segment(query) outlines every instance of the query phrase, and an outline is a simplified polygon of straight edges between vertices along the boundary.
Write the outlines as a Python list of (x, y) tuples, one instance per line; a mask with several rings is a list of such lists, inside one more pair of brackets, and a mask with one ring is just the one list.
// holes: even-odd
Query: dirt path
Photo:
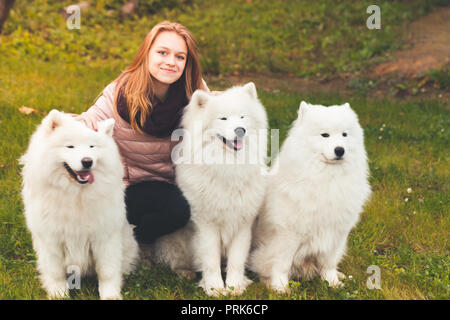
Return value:
[(396, 72), (399, 77), (414, 77), (424, 72), (441, 67), (450, 62), (450, 7), (438, 7), (430, 14), (410, 24), (407, 31), (409, 33), (408, 40), (410, 48), (393, 53), (394, 58), (392, 61), (378, 65), (373, 71), (372, 76), (376, 77)]
[[(388, 79), (411, 79), (424, 72), (441, 67), (450, 62), (450, 6), (445, 7), (437, 7), (432, 13), (417, 20), (406, 26), (404, 33), (410, 48), (391, 53), (392, 60), (377, 66), (372, 70), (367, 70), (365, 77), (375, 79), (380, 82), (376, 89), (371, 90), (369, 94), (376, 98), (389, 97), (392, 93), (392, 84)], [(338, 75), (333, 79), (323, 81), (294, 77), (278, 76), (265, 76), (257, 74), (249, 74), (242, 76), (234, 76), (223, 78), (216, 78), (208, 79), (214, 87), (225, 88), (231, 85), (242, 84), (252, 80), (259, 89), (275, 93), (282, 89), (286, 89), (292, 91), (309, 93), (314, 92), (338, 92), (344, 96), (351, 95), (355, 92), (347, 86), (351, 79), (347, 76)], [(438, 89), (429, 84), (425, 91), (420, 91), (420, 96), (439, 99), (447, 105), (450, 101), (450, 92), (442, 89)]]

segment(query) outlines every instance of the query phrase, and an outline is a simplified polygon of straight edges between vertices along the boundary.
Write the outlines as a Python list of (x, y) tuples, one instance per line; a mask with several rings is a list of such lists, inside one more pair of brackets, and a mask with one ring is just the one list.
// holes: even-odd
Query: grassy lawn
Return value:
[[(312, 103), (336, 104), (348, 101), (359, 115), (365, 133), (366, 145), (369, 155), (373, 195), (363, 214), (360, 222), (350, 235), (347, 255), (339, 266), (344, 273), (352, 276), (341, 289), (329, 289), (324, 281), (317, 279), (309, 282), (293, 283), (292, 296), (278, 295), (257, 282), (249, 287), (241, 299), (448, 299), (450, 295), (449, 268), (449, 240), (450, 221), (448, 213), (449, 163), (448, 145), (450, 110), (436, 101), (411, 100), (407, 102), (396, 100), (370, 100), (361, 95), (345, 98), (335, 94), (307, 94), (285, 90), (275, 93), (259, 89), (259, 95), (268, 112), (271, 128), (280, 128), (280, 139), (284, 139), (290, 124), (295, 117), (299, 102), (303, 99)], [(0, 97), (2, 138), (0, 144), (0, 299), (45, 299), (45, 293), (40, 287), (35, 266), (36, 257), (32, 249), (30, 235), (25, 227), (20, 193), (21, 183), (17, 159), (24, 152), (31, 134), (44, 115), (54, 107), (69, 112), (81, 112), (91, 105), (97, 95), (119, 70), (109, 66), (94, 68), (82, 65), (68, 66), (64, 63), (47, 63), (35, 59), (23, 60), (18, 57), (11, 57), (0, 65)], [(142, 263), (136, 272), (127, 279), (123, 292), (126, 299), (207, 299), (206, 295), (193, 282), (182, 279), (163, 266), (148, 267)], [(73, 299), (94, 299), (98, 298), (95, 279), (82, 279), (82, 289), (73, 293)], [(370, 290), (366, 287), (367, 269), (372, 264), (381, 268), (381, 290)], [(22, 115), (17, 109), (23, 105), (39, 109), (38, 115)], [(213, 89), (222, 89), (211, 84)]]
[[(254, 73), (298, 76), (331, 77), (338, 73), (350, 73), (357, 76), (361, 69), (387, 58), (389, 52), (405, 45), (399, 40), (402, 25), (429, 12), (435, 5), (446, 4), (445, 0), (380, 1), (383, 28), (378, 32), (368, 31), (365, 25), (369, 1), (261, 1), (153, 0), (143, 6), (144, 13), (121, 19), (117, 12), (122, 0), (97, 1), (82, 17), (80, 30), (68, 30), (59, 9), (73, 1), (56, 1), (37, 0), (28, 2), (17, 2), (0, 38), (0, 279), (0, 299), (46, 299), (37, 277), (36, 256), (32, 249), (31, 237), (24, 224), (20, 170), (17, 160), (25, 150), (30, 136), (41, 119), (53, 108), (75, 113), (86, 110), (105, 86), (116, 77), (131, 60), (149, 28), (163, 19), (175, 20), (187, 25), (198, 38), (206, 81), (211, 89), (226, 89), (218, 82), (210, 81), (212, 75), (224, 77)], [(289, 127), (295, 118), (301, 100), (326, 105), (349, 102), (358, 114), (365, 133), (366, 146), (369, 157), (373, 194), (358, 224), (349, 237), (347, 254), (340, 265), (340, 270), (349, 276), (343, 288), (331, 289), (321, 280), (292, 282), (292, 295), (279, 295), (267, 289), (253, 274), (248, 275), (255, 281), (239, 299), (450, 299), (449, 213), (449, 141), (450, 107), (436, 100), (413, 98), (407, 100), (395, 98), (375, 100), (365, 96), (364, 84), (353, 83), (355, 94), (342, 96), (337, 93), (307, 93), (290, 89), (265, 90), (257, 86), (260, 99), (267, 109), (271, 129), (280, 129), (280, 144), (284, 140)], [(162, 265), (149, 267), (142, 263), (126, 280), (123, 292), (125, 299), (209, 299), (194, 282), (182, 279)], [(81, 289), (73, 292), (72, 299), (98, 299), (96, 279), (82, 279)], [(379, 266), (381, 271), (381, 290), (368, 290), (366, 269), (372, 265)], [(37, 109), (39, 114), (23, 115), (17, 110), (21, 105)], [(442, 77), (448, 88), (448, 71)]]

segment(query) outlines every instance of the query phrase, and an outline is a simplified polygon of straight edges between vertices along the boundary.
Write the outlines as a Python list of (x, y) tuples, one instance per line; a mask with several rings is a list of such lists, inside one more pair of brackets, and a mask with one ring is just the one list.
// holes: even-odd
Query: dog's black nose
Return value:
[(346, 150), (342, 147), (336, 147), (334, 150), (335, 153), (337, 157), (342, 157), (344, 155), (345, 151)]
[(84, 168), (88, 169), (92, 166), (93, 162), (93, 160), (92, 159), (88, 157), (84, 157), (81, 161), (82, 164)]
[(245, 135), (246, 131), (244, 128), (240, 127), (239, 127), (234, 130), (234, 131), (238, 138), (242, 138)]

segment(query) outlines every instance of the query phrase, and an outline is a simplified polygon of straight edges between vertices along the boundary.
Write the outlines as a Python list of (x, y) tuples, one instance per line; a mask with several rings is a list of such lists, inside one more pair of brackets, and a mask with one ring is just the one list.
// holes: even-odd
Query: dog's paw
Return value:
[(345, 285), (338, 279), (342, 278), (342, 275), (345, 279), (345, 275), (341, 273), (336, 270), (330, 270), (323, 272), (321, 276), (323, 280), (327, 281), (330, 287), (337, 288), (342, 287)]
[(289, 294), (291, 293), (291, 289), (289, 287), (289, 281), (287, 276), (282, 275), (278, 275), (269, 279), (267, 277), (266, 284), (270, 289), (274, 290), (278, 293), (283, 294)]
[(120, 291), (120, 284), (119, 286), (107, 283), (100, 283), (99, 286), (99, 291), (100, 299), (103, 300), (122, 300), (122, 297)]
[(217, 288), (209, 286), (204, 286), (206, 287), (202, 287), (204, 291), (208, 296), (218, 298), (216, 297), (224, 296), (228, 294), (228, 290), (224, 288)]
[(227, 288), (227, 292), (233, 295), (241, 295), (246, 289), (253, 281), (244, 276), (243, 276), (239, 278), (241, 279), (234, 279), (230, 280), (228, 278), (226, 282)]
[(120, 292), (112, 291), (108, 291), (110, 292), (104, 292), (100, 293), (100, 299), (103, 300), (122, 300), (122, 294), (121, 296)]
[(275, 291), (279, 294), (285, 294), (289, 295), (291, 294), (291, 290), (288, 286), (284, 286), (280, 285), (278, 286), (270, 286), (271, 289)]
[(69, 295), (69, 290), (68, 290), (66, 281), (60, 281), (62, 282), (54, 283), (52, 284), (47, 286), (46, 290), (47, 294), (47, 297), (52, 300), (57, 299), (63, 299), (68, 297)]
[(205, 292), (208, 296), (218, 297), (218, 296), (227, 294), (227, 292), (224, 286), (223, 280), (222, 279), (208, 280), (204, 280), (202, 279), (199, 284), (199, 285)]
[(53, 300), (64, 299), (69, 297), (69, 291), (52, 291), (54, 292), (49, 292), (47, 295), (48, 299)]
[(119, 295), (110, 295), (102, 297), (101, 296), (101, 300), (122, 300), (122, 298), (121, 294), (117, 294)]
[(346, 275), (344, 273), (337, 271), (337, 275), (339, 280), (344, 280), (346, 279)]
[(344, 286), (343, 282), (338, 280), (339, 281), (328, 281), (330, 287), (335, 288), (340, 288)]

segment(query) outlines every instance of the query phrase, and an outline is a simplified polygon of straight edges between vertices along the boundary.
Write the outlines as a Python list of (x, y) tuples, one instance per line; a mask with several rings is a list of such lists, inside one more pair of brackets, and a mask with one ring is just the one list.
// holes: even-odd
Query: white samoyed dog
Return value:
[[(153, 257), (157, 262), (169, 264), (173, 270), (186, 276), (195, 276), (193, 271), (202, 271), (202, 279), (199, 284), (209, 296), (228, 293), (241, 294), (251, 282), (245, 275), (245, 264), (250, 250), (252, 225), (264, 198), (267, 169), (265, 162), (267, 147), (267, 116), (263, 105), (259, 102), (254, 84), (250, 83), (243, 86), (232, 87), (216, 97), (198, 89), (194, 94), (182, 117), (183, 139), (173, 150), (172, 157), (176, 166), (176, 182), (191, 206), (191, 220), (185, 228), (163, 237), (155, 244)], [(225, 285), (221, 275), (221, 257), (227, 260)], [(181, 154), (181, 149), (184, 157), (177, 157), (177, 152)]]
[(37, 264), (42, 284), (49, 298), (62, 298), (68, 295), (69, 286), (66, 280), (66, 272), (79, 272), (78, 276), (96, 272), (99, 282), (100, 299), (121, 299), (122, 275), (131, 272), (138, 257), (138, 245), (134, 238), (132, 229), (126, 219), (124, 197), (123, 168), (117, 147), (112, 137), (114, 120), (110, 119), (98, 123), (98, 132), (93, 131), (68, 115), (53, 109), (45, 118), (32, 136), (27, 150), (20, 160), (23, 165), (23, 184), (22, 195), (24, 203), (26, 223), (31, 233), (33, 246), (37, 256)]
[(269, 176), (268, 189), (263, 210), (256, 223), (254, 245), (256, 249), (252, 251), (250, 258), (250, 268), (258, 274), (261, 280), (274, 289), (283, 292), (289, 291), (288, 286), (289, 279), (303, 277), (310, 278), (316, 274), (328, 282), (330, 286), (340, 286), (345, 276), (336, 269), (346, 249), (346, 240), (351, 230), (355, 225), (371, 192), (368, 180), (368, 167), (363, 138), (363, 131), (359, 124), (357, 116), (348, 104), (327, 107), (301, 102), (298, 114), (298, 119), (294, 122), (275, 162), (278, 173)]

